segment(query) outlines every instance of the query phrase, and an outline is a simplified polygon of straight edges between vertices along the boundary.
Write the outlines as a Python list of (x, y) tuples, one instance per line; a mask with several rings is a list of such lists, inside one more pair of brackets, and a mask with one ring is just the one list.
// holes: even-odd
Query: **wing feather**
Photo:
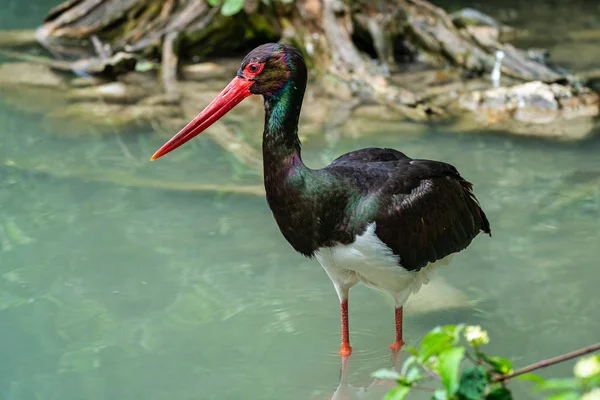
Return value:
[(403, 267), (410, 270), (418, 270), (429, 264), (466, 248), (480, 232), (491, 234), (489, 223), (471, 190), (471, 184), (457, 176), (436, 176), (422, 180), (409, 193), (394, 191), (398, 189), (393, 183), (382, 189), (382, 199), (388, 199), (382, 203), (377, 221), (376, 235), (400, 257), (400, 262)]

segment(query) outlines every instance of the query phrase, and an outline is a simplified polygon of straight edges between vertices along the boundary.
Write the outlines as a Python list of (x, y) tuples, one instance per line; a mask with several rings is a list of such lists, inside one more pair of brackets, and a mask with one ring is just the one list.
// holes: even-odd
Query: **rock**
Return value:
[(116, 103), (134, 103), (148, 95), (148, 94), (145, 90), (138, 86), (127, 85), (122, 82), (112, 82), (108, 83), (89, 87), (70, 90), (67, 95), (67, 99), (80, 101), (99, 100)]
[(381, 122), (384, 121), (388, 121), (395, 122), (402, 121), (404, 118), (396, 113), (390, 112), (389, 108), (384, 105), (372, 104), (368, 104), (356, 108), (352, 115), (353, 118), (363, 118), (368, 120)]
[(105, 79), (98, 77), (88, 76), (83, 77), (77, 77), (69, 81), (69, 86), (76, 88), (80, 88), (100, 85), (110, 82)]
[(235, 62), (218, 63), (216, 62), (206, 62), (181, 66), (181, 70), (182, 78), (185, 79), (203, 81), (213, 79), (230, 79), (234, 77), (236, 71), (239, 67), (240, 63), (237, 61)]
[(137, 60), (136, 56), (128, 53), (120, 52), (106, 59), (95, 57), (94, 58), (82, 59), (72, 63), (71, 68), (74, 73), (80, 76), (94, 76), (98, 75), (102, 76), (113, 77), (127, 72), (134, 71), (136, 66)]
[(27, 87), (27, 86), (49, 88), (60, 88), (64, 87), (64, 79), (52, 71), (48, 66), (24, 62), (16, 62), (10, 63), (0, 64), (0, 86)]
[(141, 87), (149, 91), (156, 90), (158, 86), (156, 74), (151, 72), (140, 72), (136, 71), (124, 74), (118, 77), (118, 81), (122, 82), (128, 85), (137, 86)]
[(479, 129), (484, 128), (497, 131), (507, 131), (522, 135), (539, 136), (563, 140), (576, 140), (586, 138), (593, 130), (593, 118), (599, 114), (600, 98), (596, 93), (587, 88), (578, 89), (554, 83), (549, 84), (538, 81), (507, 87), (503, 87), (481, 91), (474, 91), (460, 96), (458, 100), (459, 109), (471, 112), (470, 121), (467, 117), (467, 126), (471, 123), (473, 129)]
[[(421, 136), (427, 133), (428, 129), (428, 125), (408, 120), (398, 121), (386, 120), (376, 121), (372, 119), (362, 118), (353, 115), (342, 128), (343, 137), (356, 138), (371, 136), (378, 136), (379, 140), (382, 140), (383, 134), (389, 133), (397, 140), (399, 136), (404, 137), (412, 137)], [(394, 146), (393, 142), (388, 146)]]
[(337, 99), (329, 97), (316, 95), (313, 93), (308, 93), (303, 105), (302, 112), (300, 119), (300, 124), (312, 124), (321, 125), (326, 124), (335, 112), (337, 108), (341, 107), (341, 102)]
[(140, 101), (139, 104), (144, 105), (154, 106), (159, 105), (179, 105), (181, 101), (180, 100), (179, 96), (167, 94), (161, 93), (163, 94), (159, 94), (147, 97)]

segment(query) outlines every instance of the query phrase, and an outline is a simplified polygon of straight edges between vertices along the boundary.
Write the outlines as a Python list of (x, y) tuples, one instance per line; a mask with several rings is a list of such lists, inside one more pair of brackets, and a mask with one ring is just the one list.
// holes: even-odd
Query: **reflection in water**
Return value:
[[(357, 386), (349, 382), (350, 369), (355, 361), (355, 357), (349, 356), (351, 357), (341, 357), (340, 364), (340, 376), (339, 383), (334, 393), (329, 399), (334, 400), (347, 400), (362, 399), (360, 400), (382, 399), (389, 390), (397, 384), (393, 381), (389, 380), (372, 379), (370, 383), (366, 386)], [(396, 359), (398, 354), (397, 353), (392, 357)]]

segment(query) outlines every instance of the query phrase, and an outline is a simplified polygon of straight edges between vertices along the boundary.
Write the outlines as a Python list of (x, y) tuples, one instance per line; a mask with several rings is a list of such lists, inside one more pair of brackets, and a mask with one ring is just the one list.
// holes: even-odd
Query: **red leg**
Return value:
[(341, 348), (339, 354), (342, 356), (350, 356), (352, 352), (352, 349), (349, 342), (349, 333), (348, 310), (348, 301), (346, 297), (341, 303), (341, 308), (342, 338)]
[(403, 311), (403, 307), (399, 307), (395, 309), (396, 338), (395, 342), (390, 345), (391, 350), (396, 352), (400, 350), (405, 343), (402, 338), (402, 329)]

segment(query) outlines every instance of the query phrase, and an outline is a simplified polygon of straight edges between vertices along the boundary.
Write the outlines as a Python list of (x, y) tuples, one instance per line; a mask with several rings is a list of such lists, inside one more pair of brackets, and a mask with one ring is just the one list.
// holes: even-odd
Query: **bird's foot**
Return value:
[(339, 352), (340, 356), (346, 357), (351, 355), (352, 351), (352, 348), (348, 342), (342, 342), (341, 348)]
[(395, 352), (399, 352), (405, 344), (403, 340), (397, 340), (389, 346), (392, 351)]

